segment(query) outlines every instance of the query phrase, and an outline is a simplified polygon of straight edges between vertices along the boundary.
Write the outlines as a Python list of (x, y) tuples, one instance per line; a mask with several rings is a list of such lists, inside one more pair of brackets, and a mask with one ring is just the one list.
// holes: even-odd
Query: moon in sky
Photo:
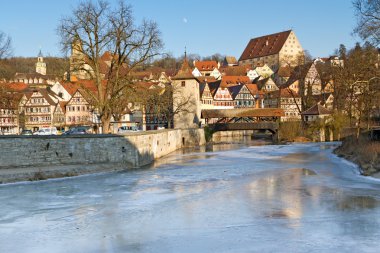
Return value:
[(187, 18), (184, 17), (183, 20), (184, 23), (187, 23), (188, 22)]

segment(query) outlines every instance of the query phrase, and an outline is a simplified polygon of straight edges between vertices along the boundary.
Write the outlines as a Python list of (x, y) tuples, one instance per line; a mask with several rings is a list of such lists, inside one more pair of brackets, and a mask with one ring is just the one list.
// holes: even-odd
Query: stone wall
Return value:
[(224, 138), (242, 138), (246, 136), (252, 136), (254, 132), (254, 130), (235, 130), (233, 131), (219, 131), (214, 133), (212, 137), (212, 141), (215, 143), (223, 142)]
[(176, 129), (172, 130), (165, 130), (133, 133), (125, 135), (92, 135), (70, 136), (4, 136), (0, 137), (0, 182), (9, 182), (14, 181), (40, 179), (44, 177), (60, 177), (95, 172), (116, 170), (139, 167), (150, 163), (155, 159), (159, 158), (183, 147), (204, 145), (205, 141), (203, 129)]

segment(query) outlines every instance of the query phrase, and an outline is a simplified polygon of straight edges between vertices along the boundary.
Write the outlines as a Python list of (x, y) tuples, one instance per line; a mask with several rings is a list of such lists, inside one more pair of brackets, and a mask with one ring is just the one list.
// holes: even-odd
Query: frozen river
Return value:
[(331, 152), (335, 144), (293, 144), (295, 145), (240, 146), (233, 149), (222, 145), (214, 147), (214, 151), (196, 151), (189, 153), (175, 153), (144, 169), (37, 182), (0, 185), (0, 253), (42, 253), (159, 252), (167, 253), (228, 252), (380, 252), (380, 181), (360, 176), (354, 165), (334, 156)]

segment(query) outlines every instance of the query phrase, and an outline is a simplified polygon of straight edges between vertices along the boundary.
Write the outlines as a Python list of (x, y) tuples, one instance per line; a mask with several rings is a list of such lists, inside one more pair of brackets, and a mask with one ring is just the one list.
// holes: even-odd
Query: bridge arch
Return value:
[(267, 130), (271, 132), (274, 140), (277, 141), (278, 138), (279, 122), (281, 116), (284, 116), (284, 110), (277, 108), (237, 108), (235, 109), (209, 109), (201, 111), (201, 117), (203, 118), (210, 129), (215, 132), (219, 131), (242, 130)]

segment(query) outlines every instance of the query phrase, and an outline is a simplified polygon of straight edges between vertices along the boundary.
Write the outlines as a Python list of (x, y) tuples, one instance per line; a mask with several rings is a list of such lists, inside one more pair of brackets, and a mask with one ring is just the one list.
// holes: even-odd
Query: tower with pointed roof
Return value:
[(199, 127), (201, 118), (201, 112), (200, 93), (199, 84), (196, 78), (192, 75), (192, 70), (189, 65), (185, 50), (185, 57), (180, 69), (177, 73), (172, 79), (173, 93), (173, 110), (176, 112), (173, 119), (175, 128), (190, 128)]
[(37, 59), (36, 68), (36, 72), (42, 75), (46, 75), (46, 64), (43, 59), (43, 56), (41, 51), (40, 49)]

